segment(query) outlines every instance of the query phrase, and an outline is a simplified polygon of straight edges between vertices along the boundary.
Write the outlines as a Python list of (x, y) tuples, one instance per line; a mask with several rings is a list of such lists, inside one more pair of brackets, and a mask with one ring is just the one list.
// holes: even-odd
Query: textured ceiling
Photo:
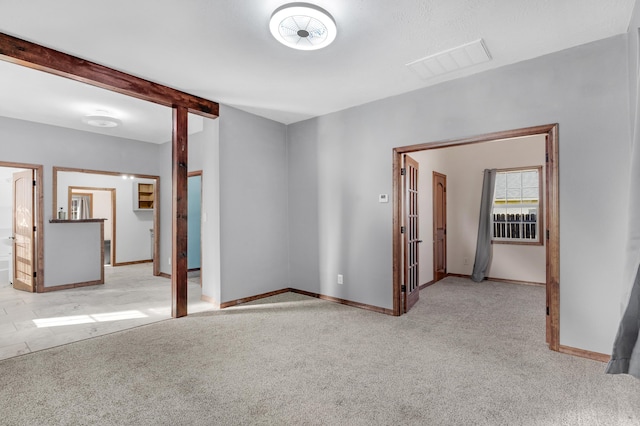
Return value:
[[(278, 0), (136, 0), (115, 0), (101, 4), (84, 0), (0, 0), (0, 31), (87, 59), (281, 122), (290, 123), (387, 97), (626, 32), (635, 0), (320, 0), (313, 2), (333, 14), (339, 32), (335, 42), (327, 48), (315, 51), (296, 51), (279, 44), (269, 33), (268, 23), (272, 11), (288, 1)], [(404, 64), (482, 38), (493, 58), (489, 62), (424, 81)], [(25, 98), (38, 97), (27, 88), (22, 89)]]

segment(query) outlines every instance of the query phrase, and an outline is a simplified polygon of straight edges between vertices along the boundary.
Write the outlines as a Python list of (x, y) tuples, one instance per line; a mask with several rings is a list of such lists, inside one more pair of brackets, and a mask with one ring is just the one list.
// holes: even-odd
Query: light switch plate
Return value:
[(379, 194), (379, 202), (382, 203), (387, 203), (389, 202), (388, 195), (389, 194)]

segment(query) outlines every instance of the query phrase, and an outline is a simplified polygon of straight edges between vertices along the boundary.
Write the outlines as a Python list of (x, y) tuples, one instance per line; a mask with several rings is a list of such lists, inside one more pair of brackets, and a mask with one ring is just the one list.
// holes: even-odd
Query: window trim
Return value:
[[(538, 165), (536, 166), (529, 166), (497, 169), (495, 173), (501, 173), (531, 170), (538, 170), (538, 182), (539, 198), (537, 220), (538, 235), (537, 240), (525, 241), (517, 240), (513, 241), (505, 240), (494, 240), (492, 235), (491, 242), (493, 244), (524, 245), (531, 246), (544, 246), (544, 236), (546, 233), (544, 226), (544, 192), (543, 165)], [(492, 211), (493, 213), (494, 203), (492, 200)]]

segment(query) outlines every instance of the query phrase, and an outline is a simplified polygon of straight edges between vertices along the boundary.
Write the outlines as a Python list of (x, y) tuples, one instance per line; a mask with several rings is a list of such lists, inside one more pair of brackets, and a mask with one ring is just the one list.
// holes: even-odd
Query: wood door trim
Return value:
[[(199, 176), (201, 177), (200, 200), (200, 209), (202, 214), (203, 206), (203, 199), (202, 195), (203, 191), (202, 186), (202, 177), (203, 173), (202, 170), (198, 170), (194, 171), (188, 172), (187, 177)], [(202, 268), (203, 263), (202, 260), (202, 252), (203, 254), (202, 245), (202, 238), (200, 238), (200, 268), (188, 269), (188, 272), (195, 270), (201, 271), (200, 276), (200, 286), (201, 288), (204, 280)], [(201, 234), (202, 236), (202, 229)], [(188, 190), (188, 185), (187, 188)]]
[[(432, 221), (433, 252), (433, 282), (439, 281), (437, 271), (437, 264), (436, 260), (437, 256), (436, 246), (437, 238), (437, 228), (436, 224), (437, 220), (437, 216), (435, 199), (436, 195), (436, 176), (443, 178), (445, 185), (445, 194), (446, 192), (446, 182), (447, 176), (434, 170), (432, 173), (432, 210), (433, 214)], [(445, 209), (444, 222), (445, 227), (444, 242), (445, 271), (441, 280), (446, 276), (447, 265), (446, 267), (447, 259), (447, 244), (446, 231), (447, 225), (446, 208), (446, 194), (444, 208)]]
[[(105, 175), (110, 176), (119, 177), (123, 175), (132, 175), (137, 178), (144, 179), (155, 180), (155, 206), (153, 210), (154, 218), (154, 241), (153, 276), (160, 276), (160, 257), (159, 259), (160, 250), (160, 176), (152, 175), (97, 170), (54, 166), (52, 169), (53, 192), (52, 211), (55, 213), (57, 205), (57, 188), (58, 190), (57, 180), (58, 172), (70, 172)], [(116, 190), (113, 188), (73, 187), (81, 189), (109, 190), (113, 189), (112, 194), (112, 209), (113, 225), (112, 254), (112, 266), (120, 266), (124, 263), (117, 263), (117, 250), (116, 231), (117, 227), (116, 210)]]
[(546, 229), (549, 233), (546, 246), (546, 289), (549, 307), (547, 334), (550, 350), (559, 351), (559, 321), (560, 307), (559, 303), (560, 263), (559, 207), (558, 124), (551, 124), (485, 134), (461, 139), (440, 141), (393, 148), (392, 153), (393, 161), (392, 165), (393, 203), (392, 232), (393, 267), (393, 314), (397, 316), (401, 315), (401, 299), (400, 295), (401, 277), (401, 239), (400, 230), (401, 208), (401, 181), (400, 176), (401, 158), (404, 153), (486, 142), (495, 140), (537, 135), (546, 135), (546, 151), (548, 158), (546, 165), (546, 176), (547, 205), (545, 217)]
[(36, 206), (33, 211), (37, 216), (34, 221), (36, 224), (36, 247), (35, 258), (36, 264), (35, 268), (36, 272), (35, 283), (35, 292), (40, 293), (44, 292), (44, 278), (45, 274), (44, 263), (44, 181), (43, 183), (44, 176), (43, 165), (25, 163), (0, 161), (0, 167), (28, 169), (34, 170), (36, 184), (35, 187), (36, 192), (35, 197)]

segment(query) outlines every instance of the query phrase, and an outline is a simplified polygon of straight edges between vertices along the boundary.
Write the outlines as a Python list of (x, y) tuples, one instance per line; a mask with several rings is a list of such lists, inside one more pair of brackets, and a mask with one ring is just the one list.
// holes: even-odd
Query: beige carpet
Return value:
[(323, 424), (374, 425), (640, 425), (640, 382), (630, 377), (604, 375), (602, 363), (550, 352), (544, 344), (544, 288), (485, 282), (479, 285), (460, 278), (449, 278), (421, 292), (421, 300), (408, 315), (396, 318), (289, 293), (223, 311), (170, 320), (10, 359), (0, 362), (0, 423), (4, 425), (48, 424), (149, 425)]

